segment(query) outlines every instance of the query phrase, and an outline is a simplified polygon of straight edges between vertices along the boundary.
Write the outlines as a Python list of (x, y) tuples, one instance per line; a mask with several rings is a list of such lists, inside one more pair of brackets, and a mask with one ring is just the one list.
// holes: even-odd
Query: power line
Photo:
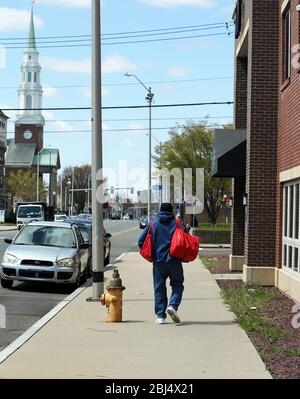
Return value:
[[(156, 118), (152, 118), (152, 121), (157, 121), (178, 120), (187, 120), (185, 121), (194, 120), (200, 120), (198, 121), (209, 119), (207, 120), (214, 119), (222, 119), (231, 118), (232, 120), (232, 115), (228, 115), (226, 116), (217, 116), (213, 117), (209, 116), (189, 117), (180, 117)], [(48, 123), (67, 122), (91, 122), (91, 119), (46, 119), (45, 122)], [(150, 119), (148, 118), (129, 118), (125, 119), (104, 119), (103, 122), (126, 122), (143, 121), (147, 121)], [(12, 120), (8, 120), (8, 122), (13, 124), (16, 123)]]
[[(14, 111), (66, 111), (89, 110), (91, 110), (91, 107), (48, 107), (46, 108), (33, 108), (29, 109), (25, 108), (3, 108), (2, 111), (7, 111), (5, 112)], [(166, 104), (152, 105), (152, 108), (179, 107), (195, 106), (216, 105), (232, 105), (234, 101), (225, 101), (223, 102), (210, 102), (188, 103)], [(135, 105), (131, 106), (114, 106), (102, 107), (103, 110), (122, 109), (134, 109), (149, 108), (149, 105)]]
[[(215, 27), (220, 26), (227, 27), (235, 25), (232, 21), (225, 21), (223, 22), (219, 22), (207, 24), (202, 24), (182, 26), (166, 28), (161, 28), (144, 30), (130, 31), (121, 32), (107, 33), (102, 33), (102, 37), (109, 36), (123, 35), (132, 34), (138, 34), (156, 32), (176, 31), (186, 29), (194, 29), (206, 27)], [(91, 38), (91, 34), (83, 34), (81, 35), (71, 35), (49, 36), (36, 36), (36, 40), (54, 39), (81, 38)], [(15, 38), (0, 38), (0, 41), (5, 41), (22, 40), (27, 42), (28, 37), (17, 37)]]
[[(104, 129), (101, 131), (106, 132), (115, 133), (122, 132), (137, 132), (144, 131), (148, 132), (150, 130), (147, 128), (121, 128), (119, 129)], [(81, 133), (91, 133), (91, 130), (50, 130), (48, 131), (44, 131), (44, 134), (57, 134), (66, 133), (70, 134)], [(173, 125), (175, 126), (159, 127), (153, 127), (152, 130), (167, 130), (179, 128), (184, 128), (187, 126), (183, 125)], [(206, 125), (208, 124), (203, 124), (204, 127), (211, 127), (224, 126), (224, 124), (214, 124)], [(8, 132), (8, 134), (14, 134), (14, 132)]]
[[(145, 84), (156, 84), (179, 83), (193, 82), (202, 81), (207, 81), (220, 80), (233, 79), (233, 76), (226, 76), (222, 77), (216, 77), (198, 78), (170, 80), (160, 81), (153, 81), (145, 82)], [(45, 85), (42, 89), (47, 89), (48, 87), (53, 88), (89, 88), (92, 86), (90, 85)], [(136, 86), (141, 84), (137, 83), (133, 82), (134, 83), (113, 83), (103, 84), (103, 87), (108, 87), (129, 86)], [(18, 89), (18, 86), (0, 86), (0, 89)]]
[[(165, 32), (151, 33), (135, 35), (130, 35), (110, 37), (103, 37), (102, 39), (103, 41), (108, 40), (128, 39), (154, 36), (171, 35), (182, 33), (196, 32), (208, 30), (222, 29), (225, 27), (222, 25), (218, 26), (214, 26), (198, 28), (182, 30), (179, 30), (175, 32)], [(89, 38), (85, 39), (81, 38), (77, 38), (75, 39), (57, 40), (41, 41), (37, 40), (37, 45), (42, 44), (70, 43), (83, 42), (88, 42), (90, 45), (91, 39)], [(23, 42), (18, 42), (8, 43), (11, 45), (21, 45), (23, 46), (27, 44), (27, 40), (25, 38)]]
[[(201, 35), (194, 35), (177, 37), (169, 38), (151, 39), (143, 40), (127, 41), (123, 42), (103, 43), (102, 44), (103, 46), (108, 45), (115, 45), (132, 44), (145, 43), (158, 42), (174, 40), (188, 39), (195, 38), (206, 37), (221, 36), (228, 35), (226, 36), (230, 36), (235, 32), (229, 31), (225, 32), (211, 34)], [(74, 44), (72, 45), (57, 45), (43, 46), (39, 46), (39, 49), (44, 48), (69, 48), (84, 47), (88, 47), (91, 45), (89, 44)], [(8, 47), (10, 46), (4, 48), (7, 49), (23, 49), (23, 47), (15, 46)]]

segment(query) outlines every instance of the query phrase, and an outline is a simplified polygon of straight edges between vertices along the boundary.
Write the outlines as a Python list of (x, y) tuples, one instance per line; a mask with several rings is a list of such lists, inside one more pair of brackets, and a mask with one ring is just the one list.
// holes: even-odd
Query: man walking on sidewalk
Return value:
[[(168, 203), (162, 203), (160, 211), (155, 220), (151, 222), (152, 226), (153, 269), (154, 294), (155, 304), (155, 312), (157, 317), (156, 324), (164, 324), (167, 312), (175, 323), (180, 323), (180, 319), (177, 312), (179, 306), (181, 302), (184, 288), (184, 278), (183, 269), (181, 261), (175, 259), (170, 256), (170, 249), (172, 237), (176, 228), (176, 223), (172, 204)], [(148, 233), (150, 224), (148, 223), (140, 237), (138, 243), (141, 249)], [(166, 281), (169, 277), (172, 289), (172, 293), (168, 304)]]

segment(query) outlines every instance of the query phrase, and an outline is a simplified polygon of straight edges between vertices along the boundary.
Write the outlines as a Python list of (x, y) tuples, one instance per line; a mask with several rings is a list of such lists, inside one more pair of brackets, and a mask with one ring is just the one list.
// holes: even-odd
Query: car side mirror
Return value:
[(108, 239), (112, 237), (113, 236), (109, 233), (106, 233), (104, 236), (104, 238)]
[(5, 237), (4, 242), (10, 245), (11, 243), (12, 245), (13, 240), (10, 238), (6, 238)]
[(79, 249), (89, 249), (90, 248), (90, 244), (85, 242), (86, 243), (81, 243), (79, 247)]

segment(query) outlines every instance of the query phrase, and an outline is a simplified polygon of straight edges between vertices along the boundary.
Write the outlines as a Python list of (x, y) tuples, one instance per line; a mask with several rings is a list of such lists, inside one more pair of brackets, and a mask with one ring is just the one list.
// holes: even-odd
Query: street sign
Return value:
[(163, 188), (163, 186), (159, 185), (156, 185), (152, 186), (152, 189), (155, 190), (162, 190)]

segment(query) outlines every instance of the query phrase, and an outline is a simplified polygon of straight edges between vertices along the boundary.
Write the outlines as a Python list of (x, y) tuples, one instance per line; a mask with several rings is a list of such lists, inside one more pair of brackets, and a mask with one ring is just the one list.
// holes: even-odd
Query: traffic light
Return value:
[(114, 187), (111, 187), (111, 193), (113, 196), (114, 192)]
[(132, 187), (130, 191), (130, 194), (133, 195), (134, 193), (134, 187)]

